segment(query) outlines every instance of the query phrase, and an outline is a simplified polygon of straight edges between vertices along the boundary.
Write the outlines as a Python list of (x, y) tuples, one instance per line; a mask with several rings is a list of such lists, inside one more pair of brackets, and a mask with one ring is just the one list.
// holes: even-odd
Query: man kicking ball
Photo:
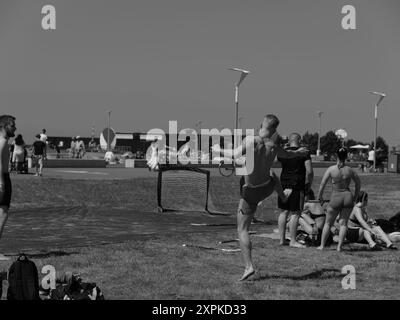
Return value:
[(240, 183), (240, 190), (241, 196), (237, 216), (237, 227), (240, 245), (245, 265), (245, 271), (239, 281), (247, 280), (255, 271), (251, 256), (251, 243), (249, 235), (249, 229), (259, 202), (270, 196), (275, 190), (282, 201), (286, 201), (291, 192), (290, 189), (283, 190), (281, 185), (279, 179), (271, 169), (274, 160), (277, 155), (289, 157), (294, 157), (299, 153), (307, 153), (307, 148), (300, 148), (295, 151), (285, 151), (280, 145), (280, 138), (276, 130), (279, 124), (279, 119), (274, 115), (265, 115), (258, 136), (249, 136), (245, 138), (240, 146), (233, 150), (222, 149), (217, 145), (213, 147), (213, 151), (222, 153), (224, 157), (234, 158), (236, 160), (248, 151), (254, 150), (254, 167), (253, 171), (242, 177)]

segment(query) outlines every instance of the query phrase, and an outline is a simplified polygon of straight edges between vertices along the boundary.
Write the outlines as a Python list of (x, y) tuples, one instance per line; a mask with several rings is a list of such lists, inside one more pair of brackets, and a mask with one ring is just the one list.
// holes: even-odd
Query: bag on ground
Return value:
[(39, 286), (38, 271), (36, 266), (34, 262), (28, 259), (25, 254), (20, 254), (16, 261), (10, 266), (8, 274), (8, 282), (9, 284), (7, 292), (7, 300), (40, 300), (39, 291)]

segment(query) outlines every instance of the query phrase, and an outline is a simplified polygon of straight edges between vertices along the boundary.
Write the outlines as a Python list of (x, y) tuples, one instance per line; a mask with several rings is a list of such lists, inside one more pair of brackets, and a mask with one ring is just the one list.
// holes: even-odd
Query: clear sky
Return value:
[[(233, 66), (250, 69), (251, 73), (240, 87), (240, 114), (243, 128), (257, 127), (263, 114), (276, 113), (281, 120), (280, 133), (318, 131), (318, 111), (323, 111), (322, 132), (344, 127), (350, 138), (372, 142), (374, 131), (374, 103), (378, 100), (367, 92), (373, 90), (388, 93), (380, 108), (378, 133), (391, 145), (400, 143), (400, 1), (392, 0), (195, 0), (0, 0), (0, 106), (2, 114), (16, 115), (18, 131), (31, 143), (34, 134), (46, 127), (49, 135), (90, 136), (94, 124), (97, 137), (107, 125), (107, 110), (111, 110), (111, 127), (120, 132), (146, 131), (152, 128), (168, 128), (168, 120), (177, 120), (179, 128), (194, 127), (199, 120), (204, 128), (234, 127), (234, 84), (239, 75), (226, 68)], [(44, 31), (41, 27), (41, 9), (46, 3), (56, 7), (56, 30)], [(357, 30), (342, 30), (342, 7), (348, 3), (356, 8)]]

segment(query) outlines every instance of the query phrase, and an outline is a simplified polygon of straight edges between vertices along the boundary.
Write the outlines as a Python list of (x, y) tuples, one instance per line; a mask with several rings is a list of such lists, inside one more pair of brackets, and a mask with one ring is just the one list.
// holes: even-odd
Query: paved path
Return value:
[[(122, 242), (138, 239), (154, 238), (174, 233), (214, 232), (218, 230), (235, 230), (235, 218), (231, 216), (213, 216), (195, 212), (176, 213), (168, 212), (164, 213), (142, 212), (118, 208), (72, 207), (55, 207), (51, 208), (39, 208), (32, 210), (14, 210), (8, 221), (0, 246), (0, 251), (10, 255), (20, 252), (35, 252), (61, 250), (68, 248)], [(198, 226), (192, 224), (212, 224)]]

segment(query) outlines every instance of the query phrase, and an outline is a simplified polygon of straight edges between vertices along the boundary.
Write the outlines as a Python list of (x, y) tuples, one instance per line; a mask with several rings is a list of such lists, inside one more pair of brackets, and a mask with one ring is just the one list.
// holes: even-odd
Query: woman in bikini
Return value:
[[(318, 199), (322, 203), (324, 188), (330, 179), (332, 183), (332, 191), (330, 200), (326, 212), (326, 220), (322, 231), (321, 244), (318, 249), (322, 250), (324, 249), (332, 227), (338, 215), (339, 215), (339, 239), (337, 249), (340, 252), (347, 232), (347, 225), (349, 217), (354, 205), (354, 199), (357, 199), (361, 185), (360, 180), (356, 172), (350, 167), (345, 164), (348, 152), (345, 148), (342, 147), (337, 150), (337, 164), (328, 168), (323, 177), (319, 188)], [(352, 180), (355, 182), (355, 190), (353, 195), (349, 187)]]
[(361, 242), (364, 240), (366, 240), (372, 250), (378, 249), (377, 242), (385, 244), (388, 249), (396, 250), (397, 249), (393, 244), (388, 235), (376, 224), (375, 220), (369, 218), (366, 209), (368, 202), (368, 195), (365, 191), (361, 191), (356, 201), (356, 204), (353, 209), (350, 215), (349, 219), (348, 228), (348, 232), (346, 238), (349, 242), (354, 242), (352, 243)]

